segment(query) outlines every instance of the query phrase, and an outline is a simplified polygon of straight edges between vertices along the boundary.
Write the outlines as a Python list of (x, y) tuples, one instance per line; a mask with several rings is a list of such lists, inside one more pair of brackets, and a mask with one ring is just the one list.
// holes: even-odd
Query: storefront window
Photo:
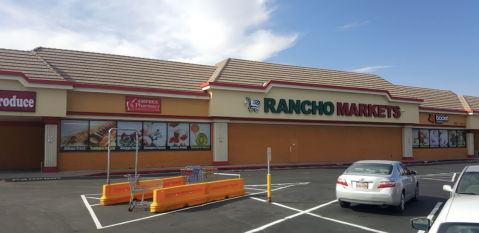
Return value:
[(457, 130), (448, 130), (426, 129), (412, 129), (412, 148), (445, 148), (466, 147), (466, 142), (465, 138), (466, 136), (465, 131)]
[(210, 132), (210, 124), (201, 124), (194, 123), (190, 124), (190, 141), (191, 149), (211, 149)]
[(456, 130), (450, 130), (448, 131), (449, 135), (449, 147), (456, 147), (457, 145), (457, 143)]
[(155, 122), (143, 122), (143, 145), (144, 150), (165, 150), (167, 145), (167, 123)]
[(430, 142), (430, 147), (433, 148), (439, 147), (439, 130), (430, 130), (429, 134)]
[[(142, 146), (141, 141), (142, 143), (142, 122), (121, 122), (121, 121), (117, 123), (119, 129), (117, 133), (117, 141), (116, 143), (117, 149), (122, 150), (136, 150), (137, 141), (136, 140), (136, 132), (138, 132), (138, 141), (139, 139), (138, 146), (140, 150)], [(135, 130), (119, 130), (121, 129), (133, 129)]]
[(419, 129), (412, 129), (412, 147), (414, 148), (418, 148), (419, 146)]
[(189, 137), (189, 123), (180, 123), (170, 122), (172, 123), (168, 123), (168, 140), (167, 145), (168, 149), (173, 150), (185, 149), (189, 149), (190, 144)]
[(61, 120), (61, 127), (60, 138), (61, 136), (60, 145), (60, 151), (85, 151), (88, 149), (89, 129), (89, 121), (85, 120)]
[(429, 134), (429, 130), (425, 129), (420, 129), (419, 132), (419, 139), (420, 147), (429, 147), (429, 139), (430, 141)]
[(466, 147), (466, 135), (465, 131), (457, 131), (457, 147)]
[(448, 147), (449, 143), (448, 132), (448, 130), (439, 130), (439, 139), (440, 147)]
[[(110, 128), (117, 128), (117, 124), (116, 121), (90, 121), (89, 147), (91, 151), (108, 150), (108, 136)], [(116, 146), (116, 133), (114, 130), (111, 132), (110, 145), (110, 150), (115, 150)]]

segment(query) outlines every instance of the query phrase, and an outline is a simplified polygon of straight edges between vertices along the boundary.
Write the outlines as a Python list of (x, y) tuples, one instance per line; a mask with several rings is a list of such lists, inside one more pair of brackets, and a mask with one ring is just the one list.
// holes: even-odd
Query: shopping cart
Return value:
[(199, 166), (188, 166), (183, 169), (180, 169), (184, 182), (184, 184), (190, 184), (202, 182), (201, 177), (201, 167)]
[(217, 172), (217, 168), (211, 167), (207, 168), (201, 168), (201, 178), (202, 182), (207, 182), (216, 181), (218, 179)]
[[(152, 203), (150, 202), (144, 201), (144, 199), (145, 191), (150, 190), (158, 189), (163, 187), (163, 180), (161, 179), (151, 180), (147, 182), (140, 183), (140, 175), (139, 173), (136, 177), (132, 174), (128, 174), (124, 176), (128, 178), (128, 180), (131, 192), (131, 194), (128, 211), (130, 212), (134, 209), (136, 205), (148, 205)], [(142, 193), (142, 196), (141, 201), (136, 200), (134, 196), (137, 193)]]

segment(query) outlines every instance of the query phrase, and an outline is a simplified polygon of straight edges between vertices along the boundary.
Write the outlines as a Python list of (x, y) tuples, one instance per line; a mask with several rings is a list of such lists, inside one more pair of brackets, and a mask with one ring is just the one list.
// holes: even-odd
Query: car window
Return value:
[(458, 184), (456, 192), (458, 193), (471, 194), (475, 194), (479, 195), (479, 172), (464, 172), (459, 181)]
[(403, 169), (405, 173), (405, 174), (410, 175), (411, 175), (411, 173), (404, 164), (400, 164), (400, 165)]
[(401, 176), (405, 175), (405, 172), (403, 168), (401, 167), (403, 166), (397, 166), (398, 171)]
[(440, 233), (479, 233), (479, 223), (442, 223), (439, 227), (437, 232)]
[(373, 174), (390, 175), (392, 171), (393, 167), (391, 164), (370, 163), (355, 163), (350, 166), (345, 172), (346, 173), (350, 173), (369, 174)]

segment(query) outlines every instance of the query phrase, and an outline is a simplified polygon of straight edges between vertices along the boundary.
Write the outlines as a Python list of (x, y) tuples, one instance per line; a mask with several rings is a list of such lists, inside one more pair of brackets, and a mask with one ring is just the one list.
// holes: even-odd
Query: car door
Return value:
[(415, 194), (415, 183), (413, 177), (413, 176), (409, 170), (407, 169), (405, 165), (401, 163), (400, 166), (402, 171), (403, 183), (405, 190), (406, 200), (408, 200), (414, 196)]

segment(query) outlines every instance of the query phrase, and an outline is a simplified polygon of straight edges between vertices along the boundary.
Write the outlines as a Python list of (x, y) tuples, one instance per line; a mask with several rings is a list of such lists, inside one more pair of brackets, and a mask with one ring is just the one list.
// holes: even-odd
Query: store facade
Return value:
[[(22, 169), (42, 167), (45, 172), (106, 169), (108, 145), (111, 147), (111, 169), (129, 169), (135, 166), (136, 131), (139, 137), (139, 168), (180, 167), (190, 165), (233, 165), (266, 163), (266, 148), (272, 148), (272, 163), (304, 163), (347, 162), (365, 159), (420, 160), (476, 157), (479, 117), (474, 110), (423, 107), (429, 100), (399, 89), (377, 76), (327, 70), (324, 76), (341, 77), (361, 80), (356, 84), (331, 78), (335, 83), (322, 84), (313, 80), (300, 80), (306, 71), (321, 79), (323, 70), (228, 59), (213, 66), (201, 66), (108, 55), (109, 60), (96, 54), (76, 52), (76, 60), (71, 58), (71, 66), (67, 65), (72, 51), (48, 50), (36, 50), (36, 57), (58, 76), (58, 80), (37, 78), (29, 69), (0, 67), (0, 118), (1, 138), (0, 169)], [(86, 64), (89, 60), (111, 64), (120, 60), (129, 63), (145, 62), (145, 67), (178, 66), (174, 72), (169, 68), (160, 69), (156, 75), (167, 73), (181, 74), (187, 70), (191, 73), (172, 79), (179, 84), (171, 88), (151, 88), (159, 81), (152, 79), (151, 83), (139, 86), (132, 82), (119, 86), (92, 76), (102, 72), (107, 77), (118, 75), (120, 67), (101, 66), (96, 68)], [(265, 77), (258, 70), (282, 70), (289, 74), (286, 79), (271, 72), (274, 77)], [(76, 71), (77, 64), (85, 63), (84, 70)], [(137, 74), (138, 70), (129, 70), (120, 73)], [(80, 75), (88, 71), (92, 72), (84, 80)], [(182, 79), (200, 73), (198, 78)], [(245, 65), (252, 66), (246, 70), (240, 67)], [(264, 79), (253, 80), (256, 76)]]

